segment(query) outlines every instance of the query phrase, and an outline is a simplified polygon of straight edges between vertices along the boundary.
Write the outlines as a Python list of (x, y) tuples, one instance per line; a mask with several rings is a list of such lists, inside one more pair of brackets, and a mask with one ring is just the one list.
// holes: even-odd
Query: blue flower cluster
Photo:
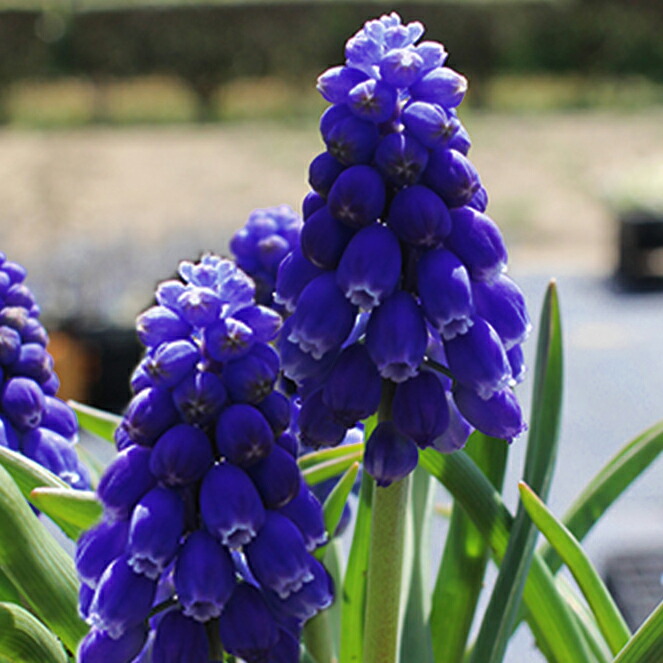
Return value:
[[(237, 263), (256, 283), (256, 301), (272, 308), (282, 314), (287, 314), (274, 291), (279, 268), (281, 261), (299, 245), (302, 222), (301, 218), (287, 204), (275, 207), (255, 210), (250, 215), (245, 225), (232, 236), (230, 243), (230, 248)], [(337, 476), (312, 486), (312, 492), (323, 503), (339, 480)], [(297, 422), (301, 405), (300, 399), (288, 382), (284, 381), (283, 390), (292, 395), (292, 431), (298, 434)], [(351, 507), (346, 502), (341, 519), (334, 533), (334, 537), (341, 536), (351, 520)], [(350, 429), (340, 444), (357, 442), (363, 440), (363, 427)], [(302, 443), (299, 447), (299, 454), (305, 454), (313, 450), (310, 446)], [(273, 259), (275, 250), (271, 247), (278, 247), (279, 261)]]
[(332, 602), (333, 591), (328, 573), (310, 553), (327, 539), (320, 504), (303, 481), (296, 460), (297, 442), (289, 430), (291, 417), (290, 400), (272, 389), (280, 369), (279, 357), (269, 344), (279, 331), (281, 319), (271, 308), (254, 304), (254, 282), (230, 261), (207, 254), (199, 263), (183, 262), (178, 270), (182, 279), (162, 282), (156, 292), (157, 304), (138, 317), (137, 332), (148, 351), (131, 378), (134, 395), (115, 434), (119, 454), (102, 477), (97, 491), (104, 508), (104, 520), (80, 539), (75, 559), (82, 584), (79, 610), (93, 627), (79, 649), (79, 662), (206, 663), (212, 657), (207, 635), (214, 632), (226, 651), (249, 663), (296, 663), (299, 659), (299, 639), (303, 623)]
[(85, 489), (89, 487), (89, 475), (86, 468), (79, 460), (74, 447), (78, 440), (78, 424), (74, 411), (56, 396), (60, 381), (53, 369), (53, 359), (46, 349), (48, 342), (48, 335), (39, 319), (40, 310), (31, 291), (25, 284), (26, 270), (21, 265), (7, 260), (5, 255), (0, 252), (0, 445), (21, 453), (48, 469), (74, 488)]
[(302, 218), (286, 204), (275, 207), (254, 210), (250, 215), (245, 225), (231, 238), (230, 248), (239, 267), (254, 280), (256, 287), (256, 303), (274, 307), (273, 297), (278, 267), (285, 256), (298, 244), (302, 223)]
[(320, 75), (317, 88), (331, 105), (321, 117), (320, 130), (327, 149), (312, 161), (309, 172), (310, 191), (303, 203), (304, 222), (299, 245), (280, 264), (275, 298), (291, 313), (278, 340), (284, 374), (296, 383), (304, 399), (299, 420), (302, 442), (315, 446), (338, 444), (356, 422), (373, 414), (383, 404), (381, 421), (367, 442), (364, 467), (383, 486), (406, 475), (417, 465), (418, 449), (431, 445), (446, 453), (462, 447), (473, 428), (510, 441), (526, 428), (512, 386), (522, 379), (524, 368), (521, 345), (531, 328), (522, 293), (506, 275), (507, 252), (499, 229), (486, 213), (487, 195), (476, 170), (467, 156), (471, 142), (455, 111), (466, 93), (467, 79), (445, 65), (447, 55), (440, 43), (418, 42), (424, 31), (420, 23), (403, 24), (396, 13), (370, 21), (346, 44), (346, 63)]

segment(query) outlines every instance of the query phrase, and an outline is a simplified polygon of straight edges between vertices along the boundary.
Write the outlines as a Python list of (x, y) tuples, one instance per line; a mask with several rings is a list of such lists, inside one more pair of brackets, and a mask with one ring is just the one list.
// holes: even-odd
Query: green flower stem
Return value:
[(364, 663), (396, 663), (398, 659), (399, 635), (399, 620), (405, 533), (405, 521), (408, 499), (409, 477), (385, 487), (375, 487), (371, 530), (370, 561), (368, 575), (365, 623), (365, 640)]
[[(408, 502), (410, 481), (407, 477), (386, 487), (379, 487), (374, 483), (368, 574), (367, 580), (363, 663), (398, 663), (401, 591), (402, 587)], [(391, 406), (395, 389), (393, 382), (384, 379), (381, 403), (378, 412), (378, 422), (391, 419)]]

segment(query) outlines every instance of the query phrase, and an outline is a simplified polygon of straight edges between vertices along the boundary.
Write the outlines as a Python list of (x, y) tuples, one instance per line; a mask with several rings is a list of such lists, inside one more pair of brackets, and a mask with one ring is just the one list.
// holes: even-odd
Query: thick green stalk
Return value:
[[(398, 663), (400, 636), (399, 630), (406, 530), (406, 520), (410, 483), (407, 477), (386, 487), (374, 486), (372, 512), (368, 575), (367, 579), (363, 663)], [(378, 414), (378, 422), (389, 420), (391, 416), (391, 407), (395, 386), (392, 382), (384, 380), (382, 398)]]
[(374, 494), (371, 530), (370, 561), (368, 573), (365, 624), (364, 663), (397, 663), (399, 643), (399, 620), (405, 534), (405, 522), (408, 498), (409, 476), (402, 480), (394, 483), (387, 487), (376, 487)]

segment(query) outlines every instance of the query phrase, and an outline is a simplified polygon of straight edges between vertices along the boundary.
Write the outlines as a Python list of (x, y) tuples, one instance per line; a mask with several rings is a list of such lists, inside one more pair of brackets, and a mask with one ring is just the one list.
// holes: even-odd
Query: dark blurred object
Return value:
[(49, 350), (54, 358), (55, 363), (61, 382), (58, 396), (64, 399), (73, 399), (104, 410), (121, 414), (131, 397), (129, 382), (131, 374), (142, 355), (143, 351), (134, 329), (84, 326), (78, 323), (64, 325), (58, 330), (50, 333)]
[(619, 285), (629, 290), (640, 290), (663, 289), (663, 215), (644, 211), (635, 210), (621, 213), (618, 219), (619, 228), (618, 235), (618, 261), (616, 278)]
[[(13, 81), (26, 78), (39, 79), (61, 76), (86, 77), (102, 87), (105, 81), (116, 78), (166, 74), (180, 78), (197, 97), (199, 120), (213, 119), (213, 97), (222, 85), (235, 77), (272, 75), (307, 79), (344, 58), (338, 46), (370, 18), (396, 9), (406, 21), (421, 20), (427, 27), (427, 39), (441, 39), (453, 55), (452, 66), (472, 79), (473, 103), (480, 103), (482, 84), (494, 74), (551, 72), (603, 76), (642, 75), (654, 81), (663, 81), (663, 13), (658, 0), (586, 0), (582, 2), (556, 3), (530, 1), (481, 3), (453, 2), (436, 3), (316, 2), (241, 3), (192, 6), (125, 6), (114, 9), (92, 10), (84, 3), (50, 7), (47, 11), (0, 11), (0, 92)], [(78, 11), (66, 12), (65, 6), (79, 7)]]
[(610, 558), (606, 566), (605, 575), (607, 586), (630, 628), (635, 631), (663, 599), (663, 549), (652, 550), (623, 554)]

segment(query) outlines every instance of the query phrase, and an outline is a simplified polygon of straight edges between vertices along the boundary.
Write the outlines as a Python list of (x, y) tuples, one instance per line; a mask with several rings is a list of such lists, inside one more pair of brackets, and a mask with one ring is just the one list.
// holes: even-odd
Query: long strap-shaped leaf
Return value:
[[(597, 521), (613, 503), (659, 456), (663, 451), (663, 421), (662, 420), (639, 435), (623, 447), (596, 475), (562, 518), (563, 523), (580, 542)], [(559, 555), (546, 543), (541, 550), (541, 554), (553, 572), (557, 571), (562, 563)]]
[(613, 663), (660, 663), (663, 659), (663, 602), (661, 602), (655, 610), (647, 619), (616, 657)]
[[(331, 491), (325, 500), (323, 506), (324, 521), (326, 530), (331, 541), (340, 521), (349, 496), (356, 481), (359, 470), (359, 462), (356, 461), (351, 465)], [(325, 555), (327, 548), (327, 544), (317, 549), (314, 553), (315, 558), (322, 561)]]
[[(420, 463), (447, 488), (463, 507), (489, 543), (498, 563), (503, 559), (507, 549), (513, 518), (505, 506), (499, 493), (465, 453), (459, 452), (449, 455), (443, 455), (433, 449), (426, 449), (420, 453)], [(565, 663), (586, 663), (595, 660), (587, 646), (570, 610), (557, 591), (553, 576), (538, 555), (534, 554), (529, 574), (525, 585), (523, 597), (528, 610), (530, 626), (543, 646), (554, 655), (554, 660)]]
[(64, 649), (56, 637), (33, 615), (19, 605), (8, 603), (0, 603), (0, 656), (4, 656), (14, 663), (66, 663), (67, 656)]
[(307, 470), (324, 462), (336, 459), (360, 452), (363, 452), (364, 442), (358, 442), (351, 444), (345, 444), (335, 447), (320, 449), (300, 456), (297, 460), (299, 466), (302, 471)]
[[(307, 623), (304, 629), (304, 640), (310, 654), (321, 663), (325, 663), (334, 659), (334, 648), (333, 631), (329, 611), (325, 610), (317, 615)], [(331, 541), (340, 521), (349, 496), (356, 480), (359, 469), (359, 462), (355, 462), (345, 473), (334, 487), (325, 500), (323, 508), (325, 527)], [(316, 559), (323, 561), (331, 544), (327, 544), (318, 548), (314, 553)]]
[(21, 597), (18, 591), (4, 572), (0, 568), (0, 601), (14, 603), (21, 603)]
[(75, 651), (77, 644), (87, 631), (88, 627), (78, 616), (78, 583), (73, 561), (34, 515), (12, 478), (5, 469), (0, 467), (0, 568), (26, 600), (30, 608), (63, 642), (70, 651)]
[[(47, 487), (67, 491), (72, 490), (65, 482), (42, 466), (23, 455), (0, 446), (0, 464), (10, 475), (26, 499), (33, 503), (31, 494), (34, 489), (41, 487)], [(77, 539), (81, 532), (81, 528), (65, 520), (59, 520), (56, 516), (54, 520), (67, 536), (73, 540)]]
[[(490, 547), (480, 532), (472, 522), (459, 502), (455, 502), (447, 535), (443, 554), (432, 598), (430, 626), (436, 663), (457, 663), (462, 661), (480, 593), (483, 587), (485, 571), (490, 555)], [(505, 470), (508, 447), (504, 441), (488, 437), (477, 431), (471, 437), (466, 446), (466, 453), (471, 457), (497, 490), (501, 490)]]
[(555, 579), (556, 586), (560, 594), (568, 606), (573, 612), (579, 627), (585, 636), (585, 639), (592, 652), (597, 663), (608, 663), (614, 658), (597, 625), (595, 618), (593, 614), (584, 601), (578, 594), (575, 586), (566, 576), (558, 575)]
[(411, 576), (404, 580), (403, 593), (407, 592), (402, 603), (405, 607), (400, 648), (402, 661), (412, 660), (418, 663), (433, 663), (433, 654), (430, 629), (428, 627), (430, 608), (430, 572), (431, 568), (430, 551), (430, 536), (431, 514), (433, 507), (433, 490), (435, 483), (427, 472), (418, 467), (413, 474), (410, 507), (410, 520), (408, 530), (408, 542), (406, 558), (406, 564), (411, 560)]
[(102, 516), (103, 508), (93, 491), (88, 491), (45, 487), (32, 490), (30, 494), (30, 499), (33, 504), (58, 524), (66, 523), (78, 528), (81, 532), (94, 526)]
[(110, 443), (114, 443), (114, 433), (122, 418), (118, 415), (95, 408), (85, 404), (70, 400), (68, 403), (76, 413), (80, 427), (90, 433)]
[[(524, 473), (525, 481), (545, 499), (551, 480), (555, 461), (561, 415), (563, 370), (561, 326), (556, 288), (553, 280), (547, 290), (541, 314), (536, 360), (531, 414)], [(471, 661), (475, 663), (501, 663), (521, 604), (522, 592), (531, 562), (536, 540), (537, 531), (524, 508), (519, 505), (509, 542), (477, 639)]]
[[(566, 513), (562, 521), (578, 541), (582, 541), (593, 526), (612, 504), (663, 452), (663, 421), (657, 423), (626, 444), (596, 475)], [(553, 573), (557, 572), (562, 564), (562, 560), (555, 550), (546, 542), (541, 547), (540, 554)], [(524, 617), (522, 609), (520, 619)]]
[(574, 537), (525, 483), (521, 481), (519, 488), (522, 502), (535, 524), (553, 546), (573, 575), (586, 599), (613, 654), (618, 653), (626, 643), (631, 635), (626, 623), (595, 568)]
[(38, 463), (21, 454), (0, 446), (0, 463), (12, 477), (23, 494), (27, 498), (33, 489), (46, 486), (55, 488), (68, 489), (69, 487), (65, 482)]
[(345, 472), (356, 462), (362, 460), (363, 450), (363, 444), (360, 449), (335, 457), (324, 459), (320, 462), (308, 464), (306, 468), (302, 471), (302, 475), (307, 484), (312, 486), (339, 475)]
[(341, 595), (341, 635), (339, 657), (339, 663), (363, 663), (363, 631), (367, 575), (369, 558), (371, 518), (373, 491), (373, 480), (364, 472), (362, 478), (352, 543), (348, 559)]

